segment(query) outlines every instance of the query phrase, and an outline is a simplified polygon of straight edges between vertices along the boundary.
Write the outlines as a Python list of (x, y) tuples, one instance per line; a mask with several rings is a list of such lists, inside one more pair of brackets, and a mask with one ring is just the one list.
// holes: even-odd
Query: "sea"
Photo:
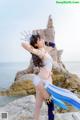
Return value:
[[(16, 62), (14, 63), (0, 63), (0, 91), (3, 90), (5, 90), (9, 88), (14, 82), (15, 77), (17, 72), (25, 69), (29, 66), (29, 63), (23, 62)], [(65, 65), (68, 71), (72, 73), (77, 74), (80, 78), (80, 62), (79, 61), (77, 62), (78, 61), (72, 62), (74, 61), (70, 62), (72, 61), (66, 61), (68, 62), (63, 62)], [(0, 96), (0, 107), (2, 107), (6, 105), (10, 102), (20, 98), (24, 96)]]

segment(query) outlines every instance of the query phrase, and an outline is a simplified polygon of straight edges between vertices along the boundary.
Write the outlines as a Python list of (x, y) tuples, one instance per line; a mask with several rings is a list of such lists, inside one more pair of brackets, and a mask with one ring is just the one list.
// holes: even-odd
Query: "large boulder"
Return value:
[[(2, 96), (6, 95), (10, 96), (11, 95), (26, 95), (35, 94), (35, 88), (32, 82), (32, 81), (34, 74), (26, 74), (22, 75), (22, 76), (17, 79), (19, 80), (14, 81), (14, 83), (9, 87), (10, 88), (5, 91), (0, 91), (0, 95), (4, 95)], [(55, 84), (57, 86), (71, 90), (73, 92), (74, 92), (78, 94), (80, 91), (80, 79), (77, 75), (69, 73), (67, 73), (67, 74), (63, 72), (59, 72), (55, 70), (53, 70), (52, 73), (53, 84)]]
[[(0, 109), (0, 113), (6, 113), (7, 111), (8, 120), (34, 120), (34, 115), (35, 101), (35, 97), (32, 95), (28, 96), (26, 96), (13, 101), (13, 102), (8, 103), (7, 105), (1, 108)], [(60, 113), (55, 112), (55, 120), (80, 120), (79, 117), (80, 119), (80, 113), (78, 112), (73, 112), (69, 113), (69, 112), (62, 114), (58, 114)], [(41, 109), (40, 120), (48, 120), (47, 110), (47, 106), (44, 102)]]

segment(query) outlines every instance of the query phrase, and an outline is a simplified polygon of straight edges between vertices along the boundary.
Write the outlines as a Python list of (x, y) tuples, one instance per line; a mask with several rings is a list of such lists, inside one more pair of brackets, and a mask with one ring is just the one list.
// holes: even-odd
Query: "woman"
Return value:
[[(78, 97), (68, 90), (57, 87), (51, 84), (52, 83), (51, 72), (52, 68), (52, 64), (54, 64), (54, 63), (51, 57), (48, 53), (44, 48), (45, 48), (44, 39), (41, 38), (39, 34), (37, 38), (36, 35), (32, 35), (30, 39), (30, 45), (29, 42), (22, 42), (22, 47), (29, 51), (29, 52), (34, 54), (38, 56), (41, 60), (42, 62), (42, 66), (40, 68), (40, 73), (39, 71), (38, 75), (35, 75), (33, 81), (34, 84), (36, 88), (36, 101), (35, 116), (35, 120), (39, 120), (40, 109), (42, 104), (43, 100), (45, 100), (49, 98), (51, 95), (51, 101), (55, 101), (53, 102), (64, 109), (67, 109), (67, 106), (63, 103), (66, 102), (73, 106), (74, 107), (78, 108), (79, 110), (80, 108), (80, 99)], [(53, 118), (50, 119), (53, 120), (54, 120), (54, 116)], [(32, 39), (33, 38), (35, 39)]]
[[(39, 68), (43, 66), (41, 59), (36, 55), (34, 54), (32, 54), (32, 57), (33, 63), (35, 67), (35, 73), (38, 74), (39, 70)], [(53, 113), (54, 109), (54, 105), (52, 101), (48, 102), (50, 103), (47, 102), (48, 108), (48, 120), (53, 120), (54, 118), (54, 114)], [(38, 48), (34, 46), (35, 43), (34, 42), (36, 37), (36, 41), (38, 37), (39, 38), (41, 37), (39, 36), (41, 35), (37, 34), (34, 39), (33, 35), (30, 40), (31, 41), (30, 44), (36, 48)], [(44, 41), (46, 42), (44, 42), (45, 46), (46, 46), (50, 47), (55, 48), (55, 43), (51, 42)], [(37, 94), (37, 91), (36, 92)], [(38, 103), (39, 103), (39, 102), (38, 101)]]
[[(44, 55), (46, 51), (45, 51), (43, 55), (42, 54), (44, 49), (43, 48), (44, 44), (45, 45), (49, 46), (48, 45), (53, 47), (56, 45), (51, 43), (51, 42), (48, 43), (43, 41), (45, 40), (41, 39), (40, 35), (39, 34), (35, 35), (32, 35), (30, 39), (30, 44), (27, 43), (27, 45), (25, 41), (25, 43), (22, 43), (23, 48), (27, 49), (28, 51), (32, 53), (33, 63), (34, 61), (35, 66), (39, 66), (40, 68), (40, 72), (42, 67), (43, 69), (43, 64), (41, 59), (39, 58), (41, 55), (41, 57), (44, 56)], [(35, 120), (38, 120), (39, 119), (40, 109), (44, 100), (47, 100), (45, 99), (49, 98), (50, 95), (47, 93), (43, 86), (43, 82), (42, 81), (38, 84), (37, 82), (40, 82), (38, 80), (40, 79), (36, 77), (38, 77), (36, 74), (34, 77), (33, 83), (35, 84), (36, 88), (36, 99), (35, 114)], [(52, 104), (52, 101), (48, 103), (47, 101), (48, 109), (48, 116), (49, 114), (48, 119), (50, 120), (54, 120), (54, 114), (52, 112), (54, 109), (54, 105)], [(37, 52), (39, 53), (37, 53), (36, 54), (34, 53), (38, 51), (33, 52), (31, 52), (33, 48), (31, 47), (32, 45), (35, 49), (36, 50), (41, 49)], [(50, 76), (49, 80), (52, 84), (52, 80)], [(41, 71), (44, 72), (43, 75), (45, 73), (44, 69)], [(39, 57), (38, 56), (37, 58), (37, 54), (40, 54)], [(33, 60), (36, 59), (35, 61)], [(45, 76), (46, 78), (46, 73)]]

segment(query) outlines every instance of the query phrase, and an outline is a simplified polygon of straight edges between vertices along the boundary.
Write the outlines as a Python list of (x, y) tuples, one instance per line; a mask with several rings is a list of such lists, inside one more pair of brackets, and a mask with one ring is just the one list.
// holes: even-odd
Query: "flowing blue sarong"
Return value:
[(53, 102), (53, 104), (55, 104), (61, 108), (65, 109), (66, 110), (69, 108), (64, 104), (65, 103), (60, 100), (56, 98), (52, 95), (51, 94), (51, 98)]
[(56, 104), (60, 107), (64, 109), (67, 109), (67, 107), (64, 103), (64, 102), (70, 104), (71, 105), (76, 109), (80, 110), (80, 100), (75, 94), (70, 91), (66, 89), (61, 88), (49, 83), (48, 81), (45, 85), (45, 88), (50, 95), (51, 95), (54, 100), (54, 104)]

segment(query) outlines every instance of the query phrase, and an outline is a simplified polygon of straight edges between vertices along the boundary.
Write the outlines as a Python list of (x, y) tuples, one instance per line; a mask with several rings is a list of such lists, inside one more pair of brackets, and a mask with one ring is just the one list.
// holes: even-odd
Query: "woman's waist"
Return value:
[(40, 72), (38, 73), (46, 73), (44, 74), (49, 73), (53, 73), (50, 71), (52, 70), (48, 68), (44, 66), (45, 67), (40, 67)]
[(45, 79), (49, 79), (50, 78), (52, 74), (51, 70), (44, 67), (42, 67), (41, 66), (40, 71), (38, 74), (41, 78)]
[(40, 71), (52, 72), (50, 71), (53, 70), (45, 66), (41, 67), (40, 66)]

